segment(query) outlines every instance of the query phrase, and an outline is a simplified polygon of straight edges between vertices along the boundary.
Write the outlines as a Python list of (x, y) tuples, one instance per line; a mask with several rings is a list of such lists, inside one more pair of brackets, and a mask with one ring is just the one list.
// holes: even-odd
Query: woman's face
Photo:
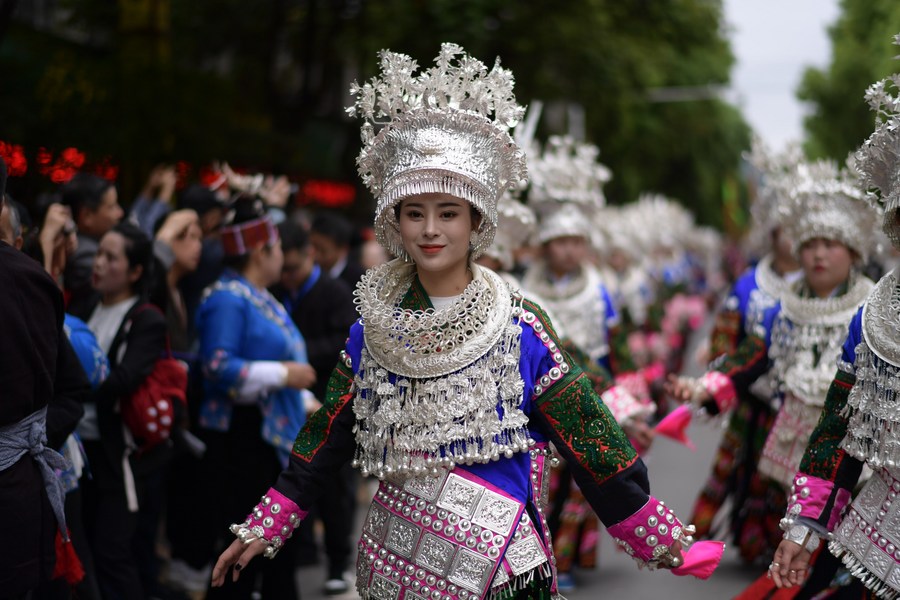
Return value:
[(588, 250), (587, 240), (580, 236), (563, 236), (547, 241), (544, 246), (547, 265), (553, 273), (560, 276), (568, 274), (578, 269), (587, 258)]
[(139, 279), (142, 272), (142, 266), (132, 269), (125, 253), (125, 238), (118, 232), (110, 231), (101, 238), (99, 249), (94, 261), (92, 280), (92, 284), (95, 290), (104, 295), (115, 295), (130, 290), (132, 285)]
[(452, 272), (456, 269), (467, 267), (470, 250), (470, 237), (474, 227), (471, 208), (467, 201), (447, 194), (434, 193), (413, 196), (402, 201), (399, 213), (400, 234), (404, 248), (420, 270), (433, 273)]
[(816, 296), (822, 298), (827, 297), (839, 286), (848, 280), (853, 262), (854, 255), (850, 249), (842, 243), (836, 240), (821, 238), (813, 238), (802, 245), (800, 249), (800, 260), (806, 281), (810, 288)]
[(193, 272), (198, 266), (201, 254), (202, 246), (202, 230), (199, 224), (195, 223), (191, 223), (186, 230), (172, 241), (171, 246), (175, 259), (175, 264), (185, 273)]

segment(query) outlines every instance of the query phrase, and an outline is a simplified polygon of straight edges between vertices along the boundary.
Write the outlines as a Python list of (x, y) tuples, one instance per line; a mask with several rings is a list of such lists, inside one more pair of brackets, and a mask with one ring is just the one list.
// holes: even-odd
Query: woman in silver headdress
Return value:
[[(770, 567), (770, 575), (780, 588), (799, 584), (805, 579), (811, 553), (817, 549), (823, 536), (829, 541), (828, 550), (845, 564), (856, 579), (859, 597), (893, 599), (900, 597), (900, 502), (896, 501), (900, 488), (900, 415), (897, 398), (900, 369), (900, 277), (895, 269), (882, 278), (852, 319), (835, 376), (828, 393), (822, 418), (813, 432), (793, 482), (791, 501), (781, 527), (786, 532)], [(900, 88), (900, 74), (872, 85), (865, 96), (878, 115), (877, 128), (857, 154), (857, 164), (872, 201), (884, 209), (883, 230), (894, 246), (900, 249), (900, 98), (885, 91)], [(851, 494), (866, 464), (876, 472), (850, 504)], [(900, 34), (894, 42), (900, 45)]]
[[(362, 319), (352, 327), (346, 349), (332, 376), (324, 406), (298, 434), (289, 466), (244, 521), (231, 527), (238, 539), (222, 554), (214, 570), (213, 585), (224, 585), (229, 569), (236, 580), (255, 555), (275, 556), (317, 495), (318, 482), (348, 460), (381, 483), (364, 522), (357, 566), (357, 588), (363, 599), (419, 599), (550, 598), (556, 595), (551, 546), (543, 513), (548, 441), (553, 441), (573, 467), (594, 508), (626, 550), (642, 563), (675, 569), (676, 573), (709, 576), (721, 553), (721, 546), (694, 546), (672, 511), (648, 494), (646, 469), (579, 369), (562, 353), (553, 327), (539, 307), (512, 290), (502, 278), (472, 262), (491, 242), (497, 222), (497, 201), (504, 190), (526, 176), (524, 158), (507, 131), (523, 114), (512, 93), (512, 75), (495, 64), (493, 70), (446, 43), (433, 68), (414, 76), (417, 65), (406, 55), (382, 52), (382, 76), (352, 89), (358, 100), (350, 112), (364, 118), (360, 172), (377, 199), (375, 227), (378, 240), (398, 259), (367, 272), (355, 292)], [(375, 119), (385, 125), (376, 135)]]
[[(809, 436), (820, 418), (832, 378), (834, 361), (839, 357), (847, 325), (872, 288), (873, 283), (859, 272), (867, 257), (876, 215), (863, 201), (858, 181), (839, 171), (834, 163), (820, 162), (798, 166), (787, 203), (788, 214), (785, 222), (803, 270), (803, 279), (783, 290), (779, 302), (766, 310), (755, 332), (745, 338), (733, 351), (718, 358), (709, 372), (698, 380), (678, 379), (669, 385), (676, 398), (689, 399), (713, 414), (724, 413), (734, 409), (738, 402), (737, 389), (750, 386), (765, 375), (776, 414), (761, 451), (757, 467), (760, 476), (779, 485), (786, 493), (791, 487)], [(824, 561), (822, 573), (837, 566)], [(764, 580), (755, 590), (768, 585)]]

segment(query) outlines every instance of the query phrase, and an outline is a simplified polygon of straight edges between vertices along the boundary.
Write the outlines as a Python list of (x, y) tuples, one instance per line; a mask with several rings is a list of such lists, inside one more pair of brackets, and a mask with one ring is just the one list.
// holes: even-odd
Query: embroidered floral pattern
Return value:
[(854, 376), (839, 370), (827, 394), (822, 415), (818, 424), (810, 438), (800, 469), (803, 473), (826, 480), (833, 480), (836, 476), (838, 468), (847, 453), (839, 446), (847, 433), (848, 420), (844, 413), (850, 391), (856, 380)]
[(636, 452), (606, 406), (599, 402), (591, 387), (590, 381), (576, 366), (569, 374), (546, 391), (541, 398), (537, 407), (578, 460), (592, 475), (597, 484), (601, 484), (633, 464), (637, 458)]
[(323, 446), (329, 435), (332, 425), (339, 414), (353, 398), (351, 387), (353, 376), (349, 365), (341, 361), (332, 373), (327, 387), (325, 404), (317, 412), (313, 414), (298, 434), (293, 446), (293, 455), (306, 462), (310, 462), (318, 450)]

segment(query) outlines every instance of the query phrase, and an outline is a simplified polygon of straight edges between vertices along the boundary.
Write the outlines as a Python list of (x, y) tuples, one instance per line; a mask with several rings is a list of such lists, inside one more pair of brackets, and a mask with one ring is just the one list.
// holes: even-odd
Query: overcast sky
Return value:
[(838, 17), (838, 0), (724, 0), (725, 13), (734, 52), (737, 61), (732, 73), (732, 93), (729, 99), (738, 104), (751, 125), (774, 150), (779, 150), (789, 141), (803, 139), (804, 105), (796, 99), (795, 93), (805, 68), (809, 66), (825, 66), (830, 62), (831, 48), (827, 29)]

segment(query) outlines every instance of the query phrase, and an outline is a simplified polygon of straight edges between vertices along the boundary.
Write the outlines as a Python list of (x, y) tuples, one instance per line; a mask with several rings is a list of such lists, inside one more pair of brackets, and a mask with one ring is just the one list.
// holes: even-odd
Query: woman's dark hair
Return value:
[(77, 173), (70, 181), (63, 186), (60, 192), (62, 203), (71, 208), (73, 219), (78, 222), (81, 210), (85, 208), (95, 212), (101, 204), (104, 194), (114, 185), (111, 181), (95, 175), (86, 173)]
[[(266, 215), (266, 210), (261, 200), (249, 195), (241, 194), (234, 201), (231, 209), (226, 216), (223, 226), (225, 227), (239, 224), (259, 219)], [(238, 272), (242, 272), (247, 266), (249, 262), (250, 257), (249, 252), (239, 256), (225, 256), (222, 261), (224, 266), (232, 269)]]
[[(139, 227), (128, 221), (123, 221), (116, 225), (111, 231), (119, 234), (123, 237), (125, 242), (124, 246), (125, 254), (130, 270), (140, 266), (142, 270), (141, 277), (131, 285), (133, 293), (144, 299), (148, 299), (155, 288), (158, 279), (164, 278), (164, 270), (155, 257), (153, 251), (153, 242)], [(165, 300), (154, 296), (153, 303), (165, 310)]]

